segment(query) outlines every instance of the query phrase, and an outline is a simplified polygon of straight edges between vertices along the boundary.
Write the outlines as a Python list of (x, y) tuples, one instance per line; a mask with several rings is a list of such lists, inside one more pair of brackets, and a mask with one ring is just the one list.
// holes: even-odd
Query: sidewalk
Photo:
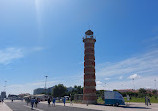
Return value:
[(0, 111), (13, 111), (4, 103), (0, 103)]

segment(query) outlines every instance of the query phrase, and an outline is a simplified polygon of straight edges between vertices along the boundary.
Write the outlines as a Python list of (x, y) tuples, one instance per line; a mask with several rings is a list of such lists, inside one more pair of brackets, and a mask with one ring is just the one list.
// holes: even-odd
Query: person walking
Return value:
[(57, 99), (53, 98), (52, 104), (55, 108), (55, 104), (56, 100)]
[(130, 96), (128, 94), (127, 96), (127, 105), (128, 105), (130, 100)]
[(27, 107), (30, 101), (30, 98), (26, 98), (26, 100), (25, 100), (27, 104)]
[(13, 97), (11, 101), (13, 102)]
[(65, 106), (66, 100), (65, 96), (63, 99), (64, 106)]
[(34, 105), (35, 101), (35, 98), (32, 98), (31, 101), (31, 109), (33, 110)]
[(145, 99), (145, 103), (148, 107), (149, 101), (148, 96), (146, 96)]
[(73, 99), (71, 95), (70, 100), (70, 105), (73, 105), (72, 101)]
[(148, 100), (149, 105), (151, 105), (150, 98), (149, 97), (147, 98)]
[(149, 106), (147, 104), (147, 96), (145, 96), (145, 105)]
[(49, 96), (48, 101), (48, 106), (50, 106), (51, 100)]
[(35, 106), (37, 109), (37, 105), (39, 102), (37, 97), (35, 100)]

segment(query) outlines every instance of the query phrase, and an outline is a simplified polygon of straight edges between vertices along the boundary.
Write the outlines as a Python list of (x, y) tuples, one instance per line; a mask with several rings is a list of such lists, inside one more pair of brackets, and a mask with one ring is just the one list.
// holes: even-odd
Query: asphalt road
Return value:
[[(46, 104), (39, 103), (37, 107), (38, 108), (34, 108), (34, 111), (97, 111), (99, 110), (95, 110), (87, 109), (79, 108), (64, 106), (60, 106), (58, 105), (54, 107), (53, 106), (49, 106)], [(6, 102), (7, 105), (14, 111), (32, 111), (31, 108), (30, 104), (27, 106), (25, 102), (19, 102), (21, 101), (15, 102), (17, 101), (13, 102)]]

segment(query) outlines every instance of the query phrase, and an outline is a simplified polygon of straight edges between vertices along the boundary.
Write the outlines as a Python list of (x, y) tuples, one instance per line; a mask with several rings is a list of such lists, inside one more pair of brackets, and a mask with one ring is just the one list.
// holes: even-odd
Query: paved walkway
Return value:
[(0, 103), (0, 111), (13, 111), (4, 103)]
[(26, 105), (26, 102), (19, 101), (15, 101), (13, 102), (6, 102), (7, 105), (14, 111), (100, 111), (98, 110), (86, 109), (74, 107), (71, 107), (58, 105), (55, 107), (47, 105), (48, 104), (39, 103), (38, 106), (33, 108), (35, 110), (31, 110), (31, 105), (30, 104)]
[[(121, 106), (117, 107), (111, 106), (97, 105), (88, 105), (88, 106), (85, 104), (76, 104), (70, 105), (70, 103), (66, 103), (66, 106), (73, 107), (77, 107), (79, 108), (90, 109), (104, 111), (158, 111), (158, 104), (153, 103), (152, 105), (148, 106), (147, 106), (143, 103), (130, 103), (129, 105), (125, 106)], [(61, 103), (56, 103), (56, 105), (64, 106), (63, 105), (65, 104)], [(46, 102), (40, 102), (46, 104), (48, 103)]]
[[(125, 106), (115, 107), (111, 106), (97, 105), (88, 105), (88, 106), (85, 104), (77, 104), (73, 103), (73, 105), (70, 105), (70, 103), (66, 103), (66, 106), (69, 106), (65, 108), (64, 107), (60, 107), (59, 106), (63, 106), (65, 105), (62, 103), (56, 103), (56, 105), (60, 105), (57, 107), (55, 108), (64, 108), (63, 110), (69, 107), (69, 108), (72, 107), (87, 109), (87, 110), (89, 109), (104, 111), (158, 111), (158, 104), (152, 103), (152, 105), (148, 106), (147, 106), (143, 103), (130, 103), (129, 105)], [(0, 103), (0, 111), (12, 111), (5, 103), (1, 104), (3, 103)], [(42, 107), (48, 108), (42, 105), (43, 104), (47, 104), (47, 102), (40, 102), (39, 106), (39, 108)], [(24, 102), (19, 101), (19, 103), (24, 104)], [(44, 110), (42, 111), (46, 111), (48, 110)], [(49, 107), (52, 108), (54, 107)]]

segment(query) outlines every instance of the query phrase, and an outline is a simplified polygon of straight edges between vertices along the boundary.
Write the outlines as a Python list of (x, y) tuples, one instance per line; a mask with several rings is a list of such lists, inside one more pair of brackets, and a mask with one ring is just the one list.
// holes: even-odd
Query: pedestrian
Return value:
[(11, 101), (13, 102), (13, 97)]
[(129, 94), (128, 96), (127, 94), (127, 102), (129, 105), (130, 98)]
[(73, 99), (71, 95), (70, 100), (70, 105), (73, 105), (72, 101)]
[(56, 100), (57, 99), (53, 98), (52, 104), (55, 108), (55, 104)]
[(66, 100), (65, 96), (63, 99), (64, 106), (65, 106)]
[(35, 98), (32, 98), (31, 101), (31, 109), (33, 110), (34, 105), (35, 101)]
[(4, 100), (2, 97), (2, 105), (4, 101)]
[(50, 107), (51, 100), (49, 96), (48, 100), (48, 104)]
[(148, 101), (148, 96), (146, 96), (145, 99), (145, 103), (148, 107), (149, 99)]
[(150, 98), (149, 97), (147, 98), (148, 100), (149, 105), (151, 105)]
[(35, 107), (37, 107), (38, 102), (39, 102), (37, 97), (35, 100)]
[(31, 101), (30, 98), (26, 98), (26, 99), (27, 107), (30, 101)]
[(147, 97), (145, 95), (145, 105), (149, 106), (147, 104)]

